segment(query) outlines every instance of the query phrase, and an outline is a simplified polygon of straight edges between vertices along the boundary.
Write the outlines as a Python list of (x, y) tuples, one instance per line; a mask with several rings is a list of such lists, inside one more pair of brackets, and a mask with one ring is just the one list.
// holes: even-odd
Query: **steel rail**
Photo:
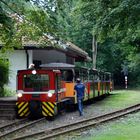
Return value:
[[(27, 122), (27, 119), (24, 119), (22, 123), (22, 119), (21, 121), (14, 122), (16, 123), (11, 123), (11, 125), (10, 124), (6, 125), (1, 127), (1, 129), (6, 129), (4, 128), (10, 127), (10, 129), (12, 124), (13, 127), (15, 124), (15, 128), (13, 130), (2, 132), (1, 136), (0, 134), (0, 139), (4, 138), (4, 137), (8, 136), (13, 133), (23, 129), (29, 126), (31, 126), (39, 122), (46, 120), (45, 118), (43, 118), (29, 122)], [(26, 123), (26, 122), (28, 123), (23, 125), (23, 123)], [(19, 127), (16, 126), (17, 124), (18, 126)]]
[(11, 122), (7, 124), (0, 127), (0, 132), (5, 130), (2, 129), (8, 129), (10, 127), (14, 126), (14, 125), (23, 123), (27, 121), (28, 121), (27, 117), (26, 119), (17, 120), (13, 122)]
[(89, 127), (100, 124), (101, 123), (109, 121), (123, 116), (137, 111), (140, 110), (140, 104), (137, 104), (126, 108), (109, 113), (107, 113), (103, 115), (82, 120), (72, 123), (64, 125), (49, 129), (43, 130), (39, 132), (33, 133), (29, 135), (25, 135), (20, 137), (15, 138), (14, 140), (19, 140), (27, 138), (28, 140), (28, 138), (32, 138), (37, 136), (38, 137), (34, 139), (41, 140), (43, 140), (55, 137), (61, 135), (71, 132), (76, 131), (87, 128), (88, 127)]

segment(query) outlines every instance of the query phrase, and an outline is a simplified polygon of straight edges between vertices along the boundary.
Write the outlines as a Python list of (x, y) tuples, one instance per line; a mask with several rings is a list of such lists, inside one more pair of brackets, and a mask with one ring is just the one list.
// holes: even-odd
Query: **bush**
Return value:
[(7, 60), (0, 60), (0, 96), (4, 96), (4, 85), (8, 83), (9, 71), (9, 65)]
[(4, 86), (3, 96), (7, 97), (12, 96), (16, 96), (16, 91), (12, 89), (7, 87), (8, 86)]

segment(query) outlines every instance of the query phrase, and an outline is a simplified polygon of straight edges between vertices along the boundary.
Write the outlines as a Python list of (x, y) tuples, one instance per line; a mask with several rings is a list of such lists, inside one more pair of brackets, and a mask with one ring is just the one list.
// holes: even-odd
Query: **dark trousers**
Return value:
[(77, 99), (78, 104), (78, 108), (80, 116), (84, 115), (83, 114), (83, 99)]

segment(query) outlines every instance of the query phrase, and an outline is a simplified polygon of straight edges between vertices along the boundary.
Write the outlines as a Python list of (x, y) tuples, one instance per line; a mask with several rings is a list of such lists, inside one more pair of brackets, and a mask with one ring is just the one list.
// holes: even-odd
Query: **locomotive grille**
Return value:
[(42, 102), (42, 112), (43, 116), (54, 116), (54, 112), (55, 114), (54, 109), (56, 105), (56, 103), (52, 102)]
[(37, 98), (40, 97), (40, 94), (33, 94), (32, 96), (33, 98)]

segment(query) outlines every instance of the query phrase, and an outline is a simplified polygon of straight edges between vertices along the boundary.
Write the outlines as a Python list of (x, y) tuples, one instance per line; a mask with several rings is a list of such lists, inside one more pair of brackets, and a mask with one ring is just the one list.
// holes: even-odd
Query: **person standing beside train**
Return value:
[(86, 89), (84, 84), (82, 83), (80, 78), (77, 78), (76, 81), (76, 86), (75, 84), (74, 89), (76, 92), (77, 98), (78, 108), (80, 116), (83, 116), (83, 100), (85, 95), (85, 91)]

